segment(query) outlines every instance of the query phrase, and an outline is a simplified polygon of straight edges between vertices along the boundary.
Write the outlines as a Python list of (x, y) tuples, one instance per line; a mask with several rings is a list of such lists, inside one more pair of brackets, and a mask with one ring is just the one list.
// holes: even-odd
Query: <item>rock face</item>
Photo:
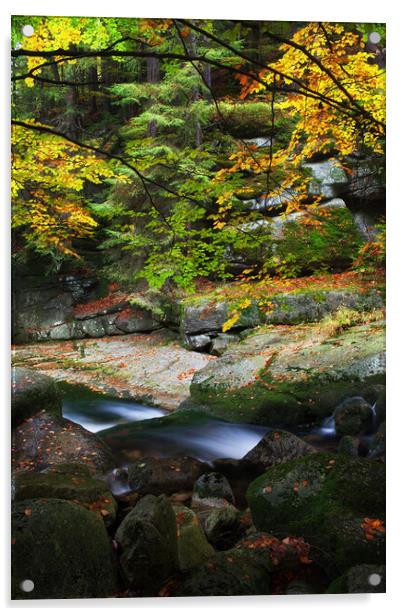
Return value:
[(265, 469), (277, 464), (281, 464), (304, 456), (316, 452), (313, 447), (296, 436), (286, 431), (276, 430), (266, 434), (260, 442), (244, 456), (243, 461), (258, 468)]
[(374, 383), (385, 383), (385, 348), (383, 324), (379, 322), (368, 325), (352, 327), (334, 339), (329, 337), (317, 327), (268, 328), (248, 337), (233, 350), (209, 364), (195, 374), (190, 387), (191, 399), (194, 403), (206, 406), (211, 414), (230, 421), (245, 421), (269, 426), (290, 427), (313, 421), (318, 421), (332, 414), (335, 407), (347, 397), (364, 395), (365, 388)]
[(205, 474), (198, 478), (194, 485), (192, 501), (192, 506), (197, 507), (220, 507), (224, 506), (228, 503), (234, 503), (234, 495), (228, 480), (220, 473), (214, 472)]
[[(342, 291), (334, 290), (307, 293), (295, 292), (278, 294), (268, 298), (272, 305), (272, 310), (267, 313), (259, 310), (257, 302), (252, 302), (251, 306), (244, 311), (236, 324), (236, 329), (243, 329), (256, 327), (265, 324), (296, 324), (304, 322), (316, 322), (341, 307), (345, 307), (358, 310), (367, 310), (380, 307), (384, 304), (376, 291), (370, 291), (363, 293), (347, 290)], [(214, 302), (204, 298), (193, 304), (183, 307), (180, 326), (183, 338), (191, 343), (194, 338), (207, 347), (207, 333), (211, 338), (216, 336), (221, 332), (223, 324), (229, 319), (230, 307), (226, 302)]]
[(165, 494), (169, 495), (179, 491), (188, 490), (192, 488), (196, 479), (206, 470), (206, 465), (194, 458), (184, 456), (177, 458), (142, 458), (128, 467), (128, 481), (132, 490), (141, 494), (151, 494), (156, 495)]
[(102, 474), (115, 467), (116, 463), (110, 450), (105, 443), (79, 425), (66, 419), (57, 418), (46, 412), (41, 412), (31, 417), (14, 429), (12, 437), (12, 467), (15, 472), (36, 470), (41, 472), (61, 463), (69, 464), (73, 460), (86, 466), (92, 474)]
[(337, 434), (341, 436), (346, 435), (356, 435), (364, 433), (370, 430), (373, 425), (373, 410), (371, 406), (364, 398), (357, 396), (347, 399), (337, 406), (334, 412), (335, 425)]
[(326, 454), (313, 454), (304, 458), (273, 467), (250, 484), (247, 494), (254, 524), (259, 530), (280, 534), (302, 536), (320, 549), (329, 552), (340, 571), (355, 564), (366, 563), (383, 563), (385, 555), (383, 518), (385, 507), (385, 470), (383, 464), (365, 459), (355, 459), (348, 456), (330, 456)]
[(141, 499), (125, 518), (116, 533), (116, 540), (120, 547), (120, 563), (122, 571), (128, 586), (138, 596), (154, 596), (161, 587), (163, 583), (178, 567), (178, 553), (175, 514), (169, 501), (165, 496), (157, 496), (148, 495)]
[(113, 522), (116, 516), (117, 505), (106, 483), (92, 477), (87, 466), (75, 463), (59, 464), (54, 466), (45, 473), (29, 472), (21, 472), (16, 475), (14, 485), (14, 497), (16, 501), (41, 498), (53, 498), (71, 501), (83, 506), (99, 514), (107, 525)]
[[(12, 599), (52, 599), (75, 598), (96, 598), (112, 596), (116, 588), (116, 572), (113, 562), (111, 544), (102, 521), (98, 515), (78, 505), (60, 499), (36, 499), (17, 502), (12, 511)], [(35, 583), (32, 592), (24, 592), (19, 585), (25, 580), (31, 580)]]
[(185, 571), (198, 566), (214, 554), (214, 550), (207, 540), (204, 533), (197, 516), (191, 509), (183, 506), (173, 506), (176, 518), (179, 566), (180, 570)]
[(34, 415), (39, 411), (45, 410), (52, 415), (61, 417), (61, 395), (55, 382), (53, 379), (38, 372), (23, 368), (14, 368), (12, 372), (12, 395), (11, 406), (12, 422), (13, 426)]

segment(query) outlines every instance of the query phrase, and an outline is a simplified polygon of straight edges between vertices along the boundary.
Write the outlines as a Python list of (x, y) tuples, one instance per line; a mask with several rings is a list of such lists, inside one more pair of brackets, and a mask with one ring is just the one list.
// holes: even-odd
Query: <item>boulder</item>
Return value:
[(184, 506), (174, 505), (173, 507), (176, 517), (177, 538), (179, 566), (180, 570), (185, 571), (198, 566), (214, 554), (214, 549), (207, 540), (198, 518), (196, 514), (190, 509)]
[(244, 456), (243, 461), (252, 466), (262, 469), (266, 469), (276, 464), (280, 464), (302, 457), (316, 451), (313, 447), (295, 435), (282, 430), (275, 430), (267, 433), (256, 446), (252, 449)]
[(331, 456), (327, 454), (312, 454), (300, 459), (272, 467), (250, 484), (246, 496), (249, 503), (254, 524), (260, 530), (277, 534), (302, 536), (324, 552), (329, 553), (332, 560), (341, 571), (357, 563), (382, 563), (384, 558), (384, 528), (382, 523), (385, 509), (385, 465), (375, 461), (347, 456)]
[(179, 491), (188, 490), (192, 488), (196, 480), (204, 471), (207, 468), (205, 464), (194, 458), (183, 456), (184, 457), (155, 458), (145, 457), (128, 466), (128, 481), (129, 485), (132, 490), (141, 494), (152, 494), (154, 495), (165, 494), (169, 495)]
[(83, 506), (98, 514), (108, 526), (114, 522), (116, 517), (117, 505), (106, 483), (101, 480), (92, 477), (87, 466), (76, 463), (65, 463), (56, 465), (41, 473), (29, 471), (21, 472), (16, 475), (14, 482), (14, 497), (16, 501), (41, 498), (53, 498), (67, 500)]
[(335, 408), (334, 415), (336, 432), (338, 436), (347, 435), (355, 435), (367, 433), (372, 428), (374, 419), (372, 407), (365, 399), (359, 396), (354, 396), (343, 401)]
[(45, 410), (56, 417), (61, 417), (61, 394), (56, 383), (53, 379), (38, 372), (29, 369), (16, 367), (12, 371), (12, 390), (11, 403), (12, 425), (16, 426), (26, 419), (33, 416), (40, 411)]
[(198, 334), (200, 335), (186, 336), (184, 341), (186, 346), (191, 350), (200, 351), (207, 351), (211, 344), (211, 339), (209, 335), (203, 334)]
[(202, 474), (197, 480), (194, 485), (192, 501), (192, 507), (204, 508), (207, 507), (220, 507), (225, 506), (229, 503), (234, 503), (234, 497), (232, 489), (227, 479), (221, 473), (215, 472)]
[(340, 439), (337, 450), (338, 453), (348, 455), (355, 457), (359, 456), (359, 449), (360, 441), (358, 437), (348, 436), (350, 435), (345, 435)]
[(138, 596), (152, 596), (156, 594), (164, 582), (178, 568), (178, 551), (175, 514), (171, 505), (166, 496), (159, 496), (147, 495), (141, 499), (125, 518), (117, 530), (115, 538), (119, 546), (119, 554), (122, 573), (129, 588)]
[(116, 467), (116, 463), (108, 446), (96, 436), (79, 425), (69, 420), (62, 418), (58, 418), (47, 412), (41, 411), (15, 428), (12, 435), (12, 467), (15, 472), (26, 471), (43, 471), (61, 463), (69, 463), (73, 460), (86, 466), (93, 475), (102, 474)]
[(216, 508), (203, 512), (199, 514), (202, 525), (208, 540), (216, 549), (223, 550), (231, 548), (241, 537), (245, 531), (245, 527), (242, 523), (242, 514), (234, 507), (228, 504), (226, 507)]
[[(107, 535), (104, 524), (98, 515), (78, 505), (62, 500), (49, 498), (20, 501), (15, 503), (12, 513), (12, 599), (46, 599), (97, 598), (113, 596), (116, 590), (116, 573), (110, 541)], [(35, 586), (31, 592), (24, 592), (21, 583), (26, 580), (32, 580)]]
[(360, 564), (352, 567), (341, 576), (332, 581), (325, 593), (329, 594), (362, 593), (385, 593), (386, 571), (385, 566), (381, 565), (365, 564)]
[(153, 318), (150, 312), (136, 308), (128, 308), (119, 314), (115, 320), (115, 325), (118, 329), (125, 333), (148, 332), (160, 328), (160, 323)]
[(386, 425), (384, 421), (379, 427), (377, 431), (374, 435), (369, 445), (368, 458), (377, 458), (384, 459), (386, 452)]
[(211, 354), (219, 357), (225, 353), (230, 347), (230, 346), (239, 342), (239, 337), (234, 335), (228, 334), (218, 334), (216, 338), (213, 339), (210, 351)]

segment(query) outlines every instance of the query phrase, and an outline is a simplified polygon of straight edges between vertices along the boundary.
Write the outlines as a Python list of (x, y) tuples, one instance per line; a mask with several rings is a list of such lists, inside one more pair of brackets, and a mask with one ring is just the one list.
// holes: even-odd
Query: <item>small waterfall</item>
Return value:
[(324, 419), (324, 420), (320, 428), (318, 428), (318, 433), (322, 435), (329, 436), (333, 436), (336, 434), (335, 421), (335, 417), (333, 413), (332, 415)]

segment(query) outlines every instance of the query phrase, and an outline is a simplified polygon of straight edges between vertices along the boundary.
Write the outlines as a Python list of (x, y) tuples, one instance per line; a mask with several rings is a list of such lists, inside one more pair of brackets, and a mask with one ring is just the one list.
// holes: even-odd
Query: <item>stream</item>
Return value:
[[(99, 433), (103, 437), (103, 430), (115, 429), (107, 434), (107, 441), (121, 465), (144, 456), (160, 457), (177, 456), (191, 456), (207, 462), (220, 458), (242, 459), (273, 427), (250, 424), (227, 422), (195, 411), (184, 413), (178, 420), (173, 420), (173, 414), (161, 409), (150, 407), (132, 400), (112, 398), (79, 386), (63, 385), (63, 416), (81, 425), (92, 433)], [(333, 429), (328, 429), (324, 421), (323, 427), (298, 434), (316, 447), (328, 450), (334, 450), (338, 441), (335, 437)]]

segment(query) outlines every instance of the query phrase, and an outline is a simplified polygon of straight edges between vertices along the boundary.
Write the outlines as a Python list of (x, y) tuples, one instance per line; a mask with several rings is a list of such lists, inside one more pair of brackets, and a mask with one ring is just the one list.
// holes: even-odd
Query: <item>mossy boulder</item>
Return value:
[(125, 518), (117, 530), (116, 537), (120, 551), (120, 563), (123, 575), (129, 588), (138, 596), (154, 596), (162, 586), (164, 580), (174, 573), (178, 566), (178, 554), (175, 512), (166, 496), (147, 495), (141, 499)]
[(225, 476), (218, 472), (202, 474), (197, 480), (194, 485), (192, 501), (192, 506), (200, 508), (216, 507), (220, 507), (224, 506), (228, 503), (234, 503), (234, 495), (231, 487)]
[(73, 502), (91, 510), (99, 515), (107, 525), (112, 524), (116, 517), (117, 505), (106, 483), (91, 476), (89, 468), (83, 464), (71, 463), (56, 465), (43, 473), (25, 471), (17, 474), (14, 481), (14, 497), (16, 501), (41, 498), (53, 498), (67, 500)]
[(231, 548), (241, 537), (245, 530), (242, 520), (241, 512), (231, 505), (229, 503), (226, 507), (214, 508), (208, 511), (200, 513), (201, 522), (208, 540), (216, 549), (223, 550)]
[(26, 419), (34, 415), (39, 411), (44, 410), (57, 417), (61, 417), (61, 394), (56, 383), (52, 378), (30, 369), (15, 367), (12, 372), (12, 396), (11, 403), (12, 425), (16, 426)]
[(382, 563), (384, 556), (384, 532), (381, 524), (372, 520), (384, 519), (385, 503), (385, 468), (381, 463), (365, 459), (358, 459), (347, 456), (331, 456), (327, 454), (313, 454), (303, 458), (273, 467), (250, 484), (246, 496), (249, 503), (254, 524), (260, 530), (277, 534), (302, 536), (319, 548), (328, 552), (338, 568), (342, 570), (351, 565), (364, 562)]
[[(116, 570), (110, 541), (107, 535), (104, 524), (98, 515), (78, 505), (59, 499), (36, 499), (16, 502), (12, 512), (12, 599), (56, 599), (79, 598), (98, 598), (112, 596), (116, 590)], [(32, 580), (34, 584), (33, 592), (24, 592), (20, 585), (25, 580)]]
[(354, 435), (363, 434), (370, 430), (373, 424), (373, 410), (370, 404), (365, 399), (360, 396), (355, 396), (345, 400), (338, 405), (334, 412), (335, 426), (337, 435), (341, 436), (346, 435)]
[(199, 565), (214, 554), (214, 549), (208, 542), (197, 516), (192, 510), (184, 506), (174, 505), (173, 507), (176, 517), (178, 551), (179, 567), (183, 572)]
[(331, 415), (335, 407), (347, 398), (364, 394), (365, 388), (385, 381), (385, 343), (383, 322), (352, 327), (335, 338), (329, 338), (318, 326), (268, 327), (249, 336), (233, 350), (207, 365), (195, 373), (190, 387), (191, 401), (206, 406), (210, 414), (229, 421), (240, 421), (278, 427), (293, 427), (312, 422), (320, 422), (325, 417)]

